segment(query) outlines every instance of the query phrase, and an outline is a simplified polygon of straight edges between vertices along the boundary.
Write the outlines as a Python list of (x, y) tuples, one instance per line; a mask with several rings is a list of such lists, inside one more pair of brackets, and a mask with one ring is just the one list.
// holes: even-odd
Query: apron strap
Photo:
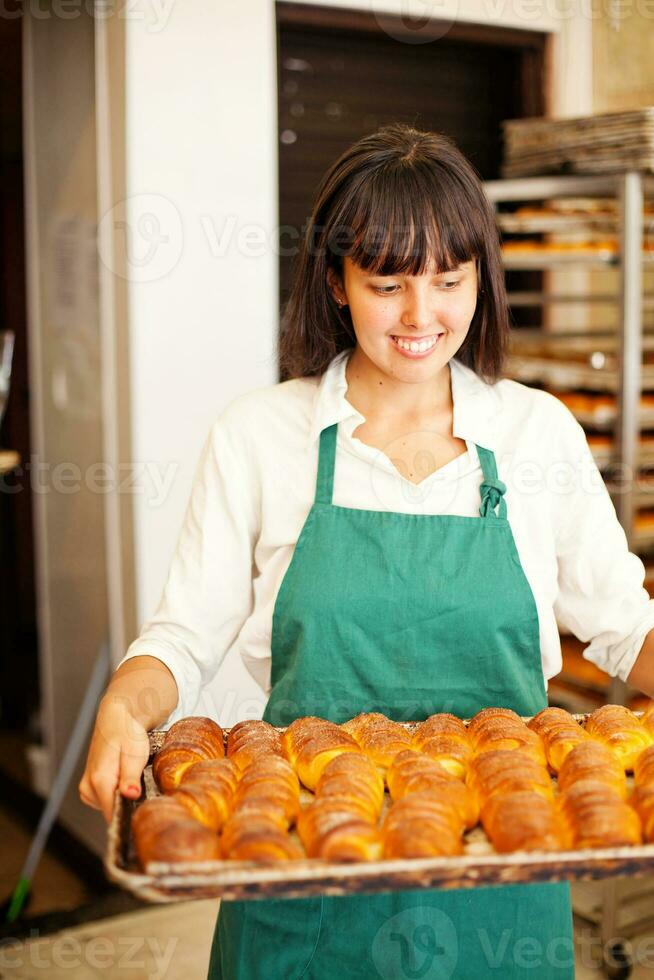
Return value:
[[(498, 477), (495, 457), (492, 451), (480, 446), (476, 446), (483, 473), (483, 481), (480, 487), (481, 499), (480, 516), (491, 519), (497, 517), (506, 519), (507, 509), (504, 494), (507, 490), (506, 486)], [(499, 511), (496, 515), (495, 509), (499, 504)]]
[[(506, 486), (498, 477), (495, 457), (492, 451), (480, 446), (476, 446), (483, 473), (483, 481), (480, 487), (481, 500), (480, 517), (492, 519), (496, 517), (506, 518), (507, 510), (504, 498)], [(316, 483), (315, 502), (331, 504), (333, 499), (333, 490), (338, 423), (334, 423), (321, 431), (320, 436), (318, 470)], [(494, 511), (499, 504), (499, 513)]]
[(333, 497), (333, 490), (337, 433), (338, 424), (334, 423), (321, 431), (320, 435), (318, 468), (315, 497), (315, 502), (331, 504)]

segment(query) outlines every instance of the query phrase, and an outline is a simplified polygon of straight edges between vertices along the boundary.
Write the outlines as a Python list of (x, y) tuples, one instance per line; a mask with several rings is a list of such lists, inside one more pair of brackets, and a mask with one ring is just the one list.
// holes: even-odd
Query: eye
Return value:
[(442, 286), (446, 288), (446, 292), (458, 286), (461, 280), (456, 281), (446, 281), (442, 283)]
[(388, 286), (383, 286), (379, 287), (377, 286), (373, 286), (373, 290), (380, 295), (392, 295), (395, 290), (399, 288), (397, 285), (390, 285)]

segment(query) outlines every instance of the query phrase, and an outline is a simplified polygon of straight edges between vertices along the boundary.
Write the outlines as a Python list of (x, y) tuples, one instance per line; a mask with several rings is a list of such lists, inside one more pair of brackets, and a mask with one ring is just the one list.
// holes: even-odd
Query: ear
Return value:
[(340, 278), (332, 268), (327, 269), (327, 283), (337, 304), (341, 307), (346, 305), (346, 298), (342, 283)]

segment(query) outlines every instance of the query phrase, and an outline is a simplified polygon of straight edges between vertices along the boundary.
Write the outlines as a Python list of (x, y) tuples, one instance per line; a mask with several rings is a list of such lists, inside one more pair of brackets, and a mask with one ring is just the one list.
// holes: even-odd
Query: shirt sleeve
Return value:
[(589, 643), (582, 655), (610, 675), (626, 680), (640, 651), (646, 635), (654, 626), (654, 604), (644, 587), (645, 568), (639, 557), (629, 551), (628, 542), (609, 493), (592, 455), (584, 430), (566, 406), (559, 402), (560, 418), (555, 421), (555, 444), (551, 472), (558, 571), (558, 592), (554, 610), (558, 623), (566, 627), (583, 642)]
[(214, 424), (204, 444), (197, 467), (189, 501), (161, 600), (154, 614), (143, 626), (139, 636), (129, 647), (121, 662), (138, 655), (149, 655), (161, 660), (172, 672), (178, 687), (178, 703), (167, 719), (167, 725), (195, 713), (201, 688), (212, 679), (253, 608), (253, 552), (260, 524), (257, 481), (246, 465), (246, 452), (237, 426), (227, 420), (234, 414), (228, 409)]

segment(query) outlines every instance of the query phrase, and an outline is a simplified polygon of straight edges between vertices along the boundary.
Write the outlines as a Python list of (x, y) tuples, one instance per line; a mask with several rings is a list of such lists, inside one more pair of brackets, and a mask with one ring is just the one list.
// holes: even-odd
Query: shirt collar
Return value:
[[(486, 383), (470, 368), (453, 358), (450, 363), (453, 410), (453, 436), (495, 451), (497, 443), (496, 417), (499, 407), (499, 398), (494, 386)], [(346, 399), (347, 383), (345, 372), (346, 365), (353, 348), (348, 348), (334, 357), (320, 379), (316, 390), (313, 415), (310, 426), (307, 447), (312, 447), (324, 428), (347, 419), (357, 419), (363, 423), (366, 418)]]

